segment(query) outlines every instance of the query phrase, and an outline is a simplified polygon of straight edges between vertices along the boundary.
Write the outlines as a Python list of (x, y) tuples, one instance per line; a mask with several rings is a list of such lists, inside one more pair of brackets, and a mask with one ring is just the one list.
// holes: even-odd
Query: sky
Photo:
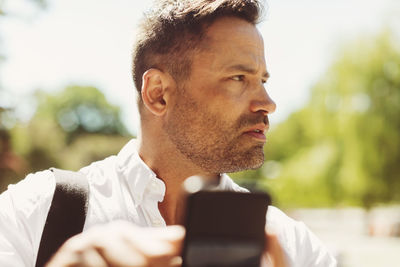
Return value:
[[(6, 9), (11, 15), (0, 23), (0, 31), (2, 35), (2, 44), (0, 48), (7, 58), (0, 69), (1, 86), (10, 93), (1, 95), (0, 104), (11, 106), (16, 105), (19, 116), (23, 119), (29, 119), (35, 109), (32, 94), (37, 88), (51, 92), (62, 89), (68, 85), (91, 85), (100, 89), (110, 102), (121, 107), (124, 122), (132, 134), (136, 134), (139, 126), (135, 90), (131, 76), (131, 52), (138, 21), (142, 14), (152, 3), (147, 0), (48, 0), (48, 6), (45, 10), (37, 11), (24, 0), (7, 0)], [(361, 36), (375, 34), (387, 26), (400, 30), (396, 14), (400, 14), (400, 0), (268, 0), (268, 16), (258, 27), (264, 38), (267, 67), (271, 77), (266, 88), (277, 104), (277, 111), (269, 117), (273, 126), (284, 120), (291, 113), (305, 105), (310, 95), (310, 89), (323, 75), (338, 53), (342, 45)]]

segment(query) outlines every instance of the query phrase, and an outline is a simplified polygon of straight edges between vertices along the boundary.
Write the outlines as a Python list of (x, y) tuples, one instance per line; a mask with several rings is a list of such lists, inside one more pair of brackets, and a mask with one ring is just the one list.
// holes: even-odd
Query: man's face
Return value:
[(266, 140), (265, 133), (268, 127), (268, 120), (267, 115), (275, 110), (275, 104), (269, 97), (264, 88), (264, 84), (268, 77), (265, 63), (263, 41), (255, 26), (243, 20), (231, 17), (219, 19), (209, 27), (201, 52), (197, 52), (193, 55), (191, 74), (178, 91), (174, 105), (167, 115), (167, 119), (163, 126), (168, 136), (180, 152), (205, 171), (214, 173), (233, 172), (245, 169), (252, 169), (260, 167), (264, 161), (263, 146)]

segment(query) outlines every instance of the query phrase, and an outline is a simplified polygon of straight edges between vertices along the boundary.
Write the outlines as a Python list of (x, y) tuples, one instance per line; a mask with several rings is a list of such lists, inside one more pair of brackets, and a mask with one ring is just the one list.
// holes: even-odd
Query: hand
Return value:
[(286, 267), (288, 266), (286, 262), (285, 255), (276, 235), (272, 233), (267, 233), (266, 231), (265, 235), (267, 247), (266, 248), (263, 255), (262, 260), (261, 266), (264, 267)]
[(127, 222), (115, 222), (105, 225), (97, 226), (66, 241), (45, 267), (67, 267), (78, 266), (82, 267), (131, 266), (139, 267), (156, 266), (179, 266), (181, 247), (184, 236), (184, 228), (180, 226), (169, 226), (165, 228), (145, 228), (139, 227)]

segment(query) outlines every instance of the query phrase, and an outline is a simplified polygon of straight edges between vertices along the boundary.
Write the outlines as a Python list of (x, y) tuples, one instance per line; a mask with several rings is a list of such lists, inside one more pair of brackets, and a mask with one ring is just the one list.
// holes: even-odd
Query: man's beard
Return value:
[(260, 167), (264, 161), (263, 143), (249, 143), (248, 138), (244, 138), (243, 131), (246, 127), (250, 127), (260, 123), (265, 123), (266, 117), (262, 114), (257, 113), (249, 114), (244, 114), (235, 121), (226, 121), (222, 115), (213, 114), (206, 105), (200, 105), (189, 96), (183, 92), (178, 96), (178, 100), (171, 113), (169, 121), (163, 125), (163, 127), (171, 141), (182, 154), (200, 168), (207, 172), (216, 173), (234, 172), (249, 169), (255, 169)]

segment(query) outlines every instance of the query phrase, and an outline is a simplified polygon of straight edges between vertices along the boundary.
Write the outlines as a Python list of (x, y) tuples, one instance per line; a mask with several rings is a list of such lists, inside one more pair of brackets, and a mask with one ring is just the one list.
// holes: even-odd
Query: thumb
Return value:
[(178, 225), (174, 225), (172, 226), (168, 226), (164, 228), (159, 228), (154, 232), (152, 234), (156, 235), (158, 239), (163, 241), (171, 245), (173, 249), (174, 253), (179, 254), (182, 248), (183, 241), (185, 236), (185, 228), (182, 226)]
[(174, 242), (183, 240), (183, 239), (185, 235), (185, 230), (183, 226), (178, 225), (174, 225), (172, 226), (168, 226), (164, 228), (158, 228), (157, 235), (160, 239), (165, 241)]

